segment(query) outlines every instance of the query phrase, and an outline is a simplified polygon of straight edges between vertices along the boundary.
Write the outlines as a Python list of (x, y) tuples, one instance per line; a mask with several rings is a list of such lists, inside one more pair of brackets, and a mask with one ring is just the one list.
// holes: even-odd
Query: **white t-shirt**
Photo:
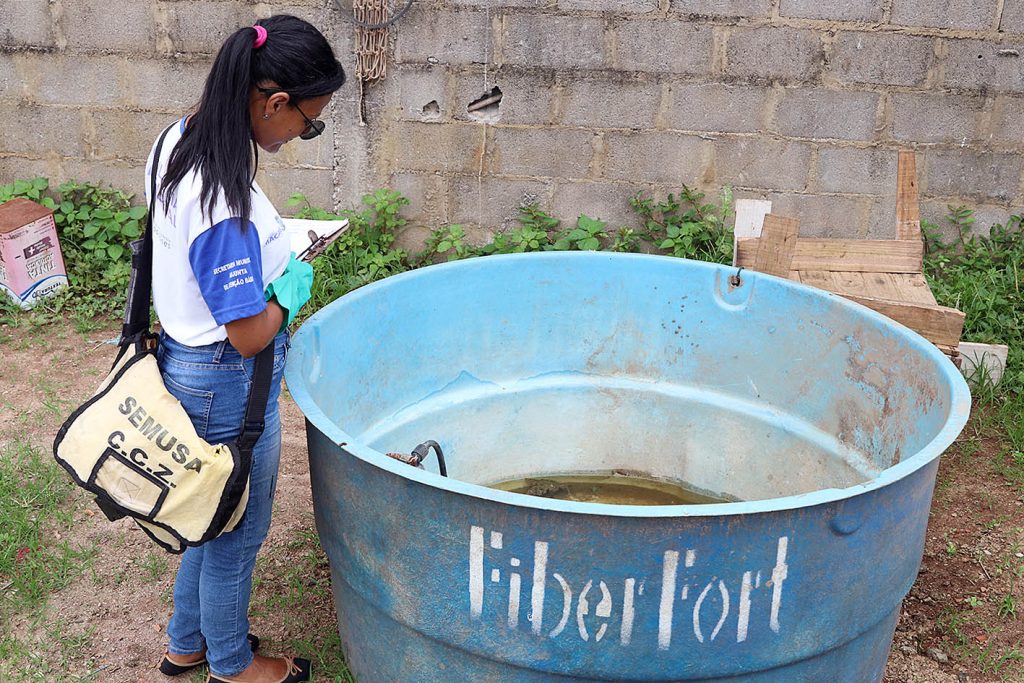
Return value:
[[(201, 175), (194, 169), (183, 178), (166, 207), (160, 196), (161, 182), (171, 153), (185, 129), (185, 118), (166, 135), (161, 153), (153, 220), (153, 300), (157, 315), (165, 332), (181, 344), (199, 346), (227, 339), (225, 323), (259, 314), (266, 308), (264, 293), (266, 286), (283, 272), (290, 258), (289, 242), (283, 220), (255, 181), (252, 186), (252, 205), (249, 225), (243, 231), (240, 218), (227, 209), (222, 192), (218, 193), (212, 215), (205, 215), (200, 207)], [(146, 186), (147, 203), (155, 144), (146, 166)]]

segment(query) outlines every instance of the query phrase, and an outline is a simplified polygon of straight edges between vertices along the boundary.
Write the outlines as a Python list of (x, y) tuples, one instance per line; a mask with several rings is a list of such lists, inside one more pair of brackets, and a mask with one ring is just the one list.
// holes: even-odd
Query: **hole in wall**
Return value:
[(496, 84), (491, 90), (469, 104), (467, 108), (467, 113), (471, 119), (486, 122), (497, 122), (500, 118), (500, 113), (499, 109), (503, 94), (499, 87)]
[(437, 100), (432, 100), (423, 106), (421, 113), (424, 120), (436, 120), (440, 118), (440, 108)]

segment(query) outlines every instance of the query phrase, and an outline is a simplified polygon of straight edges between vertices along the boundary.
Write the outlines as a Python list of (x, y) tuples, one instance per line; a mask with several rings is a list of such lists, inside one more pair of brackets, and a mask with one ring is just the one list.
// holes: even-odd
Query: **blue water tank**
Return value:
[[(361, 683), (408, 681), (778, 681), (881, 681), (900, 607), (919, 567), (939, 456), (963, 428), (971, 408), (968, 388), (954, 365), (923, 338), (878, 314), (834, 295), (763, 274), (672, 258), (600, 253), (546, 253), (475, 259), (421, 269), (357, 290), (315, 314), (295, 335), (286, 372), (288, 388), (306, 417), (317, 528), (330, 561), (341, 638), (346, 656)], [(543, 475), (615, 471), (671, 480), (739, 501), (695, 506), (628, 506), (553, 500), (487, 488), (495, 482)], [(443, 446), (449, 477), (440, 476), (432, 459), (423, 471), (389, 457), (432, 438)]]

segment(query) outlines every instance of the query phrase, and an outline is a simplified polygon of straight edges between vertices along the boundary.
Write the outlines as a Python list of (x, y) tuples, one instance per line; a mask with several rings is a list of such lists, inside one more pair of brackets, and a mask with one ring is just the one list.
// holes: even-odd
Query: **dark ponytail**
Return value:
[(240, 218), (243, 228), (248, 225), (251, 209), (250, 191), (258, 156), (250, 116), (250, 91), (252, 87), (270, 82), (289, 94), (291, 103), (331, 94), (344, 85), (345, 73), (324, 36), (309, 23), (289, 15), (276, 15), (257, 23), (267, 31), (267, 39), (261, 47), (253, 48), (258, 33), (252, 26), (238, 30), (225, 41), (216, 57), (206, 82), (198, 110), (192, 116), (180, 141), (171, 154), (160, 194), (165, 202), (189, 172), (195, 169), (200, 174), (202, 185), (200, 200), (203, 212), (211, 216), (220, 191), (229, 210)]

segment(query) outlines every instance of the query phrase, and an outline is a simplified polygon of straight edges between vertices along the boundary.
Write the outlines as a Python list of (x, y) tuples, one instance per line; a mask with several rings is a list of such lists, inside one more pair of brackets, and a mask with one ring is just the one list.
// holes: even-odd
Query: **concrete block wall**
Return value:
[[(319, 0), (294, 0), (253, 3), (228, 0), (125, 0), (102, 3), (89, 0), (0, 0), (0, 183), (36, 175), (48, 176), (56, 183), (71, 178), (109, 183), (142, 196), (145, 159), (162, 128), (188, 112), (198, 100), (213, 57), (226, 35), (260, 17), (287, 11), (322, 26), (343, 54), (351, 53), (350, 30), (336, 31), (329, 9)], [(312, 142), (286, 146), (277, 156), (262, 155), (260, 183), (283, 210), (286, 198), (300, 189), (319, 205), (331, 206), (337, 187), (358, 193), (351, 178), (340, 172), (336, 175), (336, 136), (325, 135)], [(351, 88), (333, 103), (334, 113), (355, 108), (355, 97)], [(353, 135), (349, 129), (337, 137), (344, 143)]]
[[(1002, 220), (1024, 203), (1024, 0), (855, 0), (839, 3), (799, 0), (415, 0), (412, 10), (392, 28), (388, 78), (361, 91), (354, 79), (334, 98), (328, 133), (312, 143), (295, 142), (274, 158), (261, 157), (261, 181), (278, 203), (300, 190), (318, 205), (350, 206), (375, 187), (392, 186), (409, 196), (412, 240), (445, 223), (463, 223), (481, 240), (512, 223), (519, 203), (537, 201), (568, 222), (583, 212), (619, 224), (636, 224), (627, 199), (641, 190), (662, 197), (685, 183), (714, 195), (725, 184), (741, 197), (764, 197), (802, 221), (804, 235), (893, 236), (896, 150), (904, 145), (918, 149), (924, 215), (939, 219), (948, 203), (973, 205), (986, 220)], [(197, 99), (210, 62), (223, 37), (259, 17), (286, 11), (310, 19), (328, 35), (352, 77), (354, 30), (342, 0), (112, 0), (0, 0), (0, 182), (37, 174), (100, 180), (140, 192), (142, 165), (159, 128), (185, 112)], [(503, 96), (496, 110), (471, 114), (467, 105), (499, 88)]]
[[(611, 226), (637, 223), (627, 200), (639, 190), (663, 197), (685, 183), (713, 195), (726, 184), (740, 197), (770, 198), (780, 210), (801, 218), (804, 235), (893, 237), (896, 153), (903, 145), (918, 149), (923, 209), (927, 218), (942, 219), (948, 203), (974, 206), (985, 221), (1004, 220), (1024, 204), (1024, 3), (1020, 0), (860, 0), (838, 3), (803, 0), (421, 0), (393, 30), (395, 50), (388, 80), (372, 87), (380, 97), (367, 113), (372, 138), (381, 141), (369, 162), (376, 176), (403, 189), (413, 200), (414, 220), (426, 225), (456, 222), (479, 228), (479, 238), (512, 224), (519, 203), (535, 199), (569, 222), (582, 212), (611, 221)], [(504, 94), (497, 113), (478, 121), (466, 107), (496, 87)]]

